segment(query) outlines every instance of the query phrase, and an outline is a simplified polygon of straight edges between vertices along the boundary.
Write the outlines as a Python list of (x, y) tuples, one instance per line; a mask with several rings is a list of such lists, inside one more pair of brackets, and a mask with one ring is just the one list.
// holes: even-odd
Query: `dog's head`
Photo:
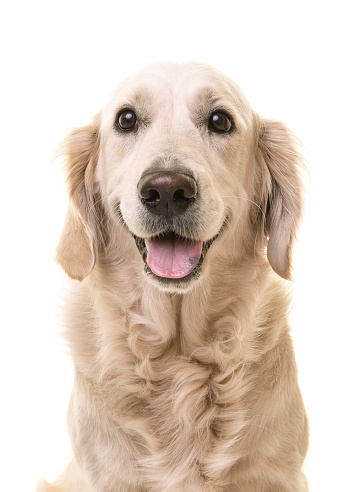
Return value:
[(167, 64), (151, 65), (131, 77), (119, 86), (102, 112), (97, 115), (91, 125), (73, 131), (63, 144), (69, 185), (70, 205), (57, 253), (57, 260), (71, 277), (81, 280), (91, 272), (102, 251), (113, 247), (113, 241), (118, 241), (118, 230), (128, 231), (130, 242), (126, 247), (126, 255), (137, 255), (140, 261), (134, 263), (145, 270), (146, 277), (165, 290), (182, 291), (192, 285), (206, 269), (206, 257), (210, 247), (213, 258), (226, 251), (233, 263), (243, 258), (262, 256), (268, 239), (267, 256), (272, 267), (281, 277), (289, 278), (291, 247), (301, 212), (301, 184), (297, 167), (301, 160), (293, 134), (281, 123), (261, 119), (251, 108), (239, 88), (224, 75), (205, 65), (189, 63), (184, 65)]

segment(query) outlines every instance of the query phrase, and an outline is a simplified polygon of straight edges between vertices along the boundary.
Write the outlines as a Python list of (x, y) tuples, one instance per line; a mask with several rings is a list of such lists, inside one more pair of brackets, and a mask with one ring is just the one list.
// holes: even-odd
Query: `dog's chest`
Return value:
[[(141, 483), (162, 484), (162, 490), (208, 490), (206, 484), (226, 484), (228, 471), (244, 454), (241, 444), (241, 437), (247, 421), (242, 400), (245, 383), (241, 366), (227, 368), (225, 374), (215, 362), (203, 362), (190, 356), (198, 348), (203, 351), (208, 343), (208, 323), (203, 315), (188, 319), (187, 330), (182, 326), (180, 309), (174, 317), (174, 309), (169, 309), (168, 325), (157, 323), (162, 317), (155, 304), (152, 314), (147, 318), (131, 312), (120, 318), (116, 331), (116, 323), (110, 324), (102, 355), (109, 355), (109, 363), (105, 368), (106, 379), (97, 381), (93, 390), (97, 392), (97, 406), (107, 414), (106, 426), (112, 439), (102, 431), (101, 424), (97, 432), (101, 439), (103, 455), (109, 449), (113, 449), (113, 461), (119, 470), (124, 469), (137, 476)], [(104, 473), (114, 474), (111, 467), (100, 461)], [(198, 483), (191, 489), (185, 487), (185, 483)], [(220, 327), (210, 325), (212, 330), (217, 329), (218, 338)], [(221, 339), (223, 345), (227, 341), (224, 333)]]
[(234, 382), (229, 379), (223, 381), (218, 377), (214, 376), (213, 367), (202, 365), (197, 362), (192, 362), (181, 357), (177, 357), (167, 365), (162, 380), (146, 383), (144, 390), (143, 419), (148, 437), (142, 436), (143, 445), (146, 449), (142, 467), (144, 475), (154, 477), (159, 473), (163, 481), (168, 480), (170, 491), (180, 476), (187, 480), (191, 477), (202, 483), (218, 483), (225, 479), (225, 474), (241, 455), (238, 447), (239, 437), (245, 424), (245, 416), (239, 401), (240, 384)]

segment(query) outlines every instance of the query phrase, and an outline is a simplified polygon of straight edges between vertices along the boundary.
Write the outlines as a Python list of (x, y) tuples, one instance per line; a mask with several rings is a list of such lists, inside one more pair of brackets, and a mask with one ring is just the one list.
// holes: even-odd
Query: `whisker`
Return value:
[(246, 197), (243, 197), (235, 195), (231, 195), (227, 196), (221, 195), (222, 198), (235, 198), (245, 200), (253, 204), (260, 210), (264, 217), (265, 219), (266, 215), (265, 212), (263, 210), (259, 204), (258, 204), (254, 201)]

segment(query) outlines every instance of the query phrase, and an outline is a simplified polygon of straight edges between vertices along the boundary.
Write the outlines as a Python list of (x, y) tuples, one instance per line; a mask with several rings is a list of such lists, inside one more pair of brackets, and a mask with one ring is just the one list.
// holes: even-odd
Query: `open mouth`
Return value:
[(177, 285), (181, 286), (188, 283), (190, 280), (198, 278), (201, 274), (201, 268), (205, 257), (211, 245), (218, 237), (221, 233), (226, 223), (226, 219), (220, 230), (214, 237), (207, 241), (189, 239), (178, 235), (173, 231), (169, 231), (160, 235), (145, 239), (133, 235), (137, 246), (145, 264), (145, 272), (153, 276), (163, 283)]

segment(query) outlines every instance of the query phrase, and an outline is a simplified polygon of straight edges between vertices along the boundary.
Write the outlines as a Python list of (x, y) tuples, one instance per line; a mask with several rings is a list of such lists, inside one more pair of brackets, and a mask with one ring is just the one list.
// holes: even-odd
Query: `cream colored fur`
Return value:
[[(63, 144), (70, 199), (68, 215), (57, 251), (57, 260), (71, 277), (82, 281), (73, 283), (67, 299), (64, 323), (75, 370), (75, 381), (69, 410), (68, 423), (74, 458), (64, 474), (52, 485), (41, 482), (39, 492), (307, 492), (307, 484), (301, 470), (308, 442), (307, 422), (297, 380), (297, 372), (287, 318), (289, 299), (287, 282), (278, 277), (290, 278), (291, 248), (301, 213), (301, 183), (298, 170), (301, 160), (294, 135), (281, 123), (260, 118), (251, 108), (238, 87), (220, 72), (199, 63), (179, 65), (163, 64), (149, 66), (120, 85), (104, 109), (89, 126), (75, 130)], [(195, 173), (200, 192), (194, 220), (194, 236), (208, 241), (226, 224), (204, 259), (201, 277), (184, 288), (164, 287), (144, 272), (144, 264), (131, 234), (146, 237), (146, 218), (135, 188), (142, 174), (156, 162), (167, 169), (179, 164)], [(209, 133), (205, 119), (214, 108), (226, 109), (233, 117), (237, 130), (228, 136)], [(141, 120), (137, 132), (121, 135), (112, 126), (121, 107), (133, 107)]]

